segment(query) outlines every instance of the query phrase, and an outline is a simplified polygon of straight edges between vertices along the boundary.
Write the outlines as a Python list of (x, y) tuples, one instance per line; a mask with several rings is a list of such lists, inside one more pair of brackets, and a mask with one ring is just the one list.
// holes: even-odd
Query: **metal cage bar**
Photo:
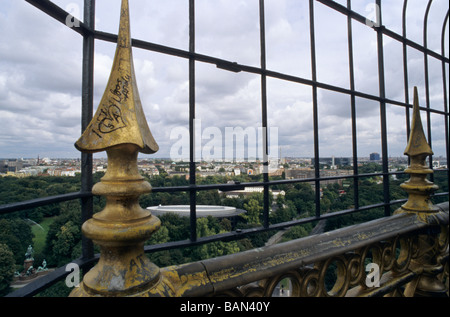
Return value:
[(261, 68), (262, 72), (261, 79), (261, 113), (263, 133), (263, 168), (267, 169), (263, 175), (264, 180), (263, 203), (264, 201), (263, 212), (263, 224), (264, 228), (269, 228), (269, 188), (268, 184), (269, 180), (268, 173), (268, 138), (267, 105), (267, 91), (266, 60), (266, 46), (265, 19), (265, 11), (264, 0), (260, 0), (259, 3), (260, 25), (260, 36)]
[[(83, 55), (82, 92), (81, 133), (87, 128), (93, 116), (94, 82), (94, 60), (95, 40), (93, 34), (91, 33), (83, 36)], [(81, 153), (81, 166), (82, 170), (81, 187), (81, 192), (92, 192), (93, 182), (93, 154)], [(84, 19), (86, 26), (90, 29), (95, 29), (95, 0), (84, 0)], [(89, 196), (81, 199), (82, 222), (84, 222), (93, 216), (93, 197)], [(82, 254), (84, 259), (92, 258), (94, 254), (93, 242), (82, 236)]]
[[(195, 186), (196, 182), (195, 142), (195, 95), (196, 91), (195, 86), (195, 64), (196, 62), (194, 58), (189, 58), (189, 120), (190, 142), (190, 177), (189, 181), (191, 186)], [(195, 0), (189, 0), (189, 52), (194, 55), (195, 52)], [(190, 191), (190, 241), (197, 241), (196, 222), (196, 189)]]
[[(352, 92), (351, 96), (351, 111), (352, 131), (352, 135), (353, 175), (359, 175), (358, 164), (358, 157), (357, 138), (356, 115), (356, 99), (354, 94)], [(351, 91), (355, 91), (354, 61), (353, 56), (353, 38), (352, 23), (352, 19), (349, 14), (347, 17), (347, 30), (349, 61), (349, 73), (350, 87)], [(359, 207), (359, 182), (357, 177), (353, 178), (354, 196), (354, 205), (357, 210)], [(351, 0), (347, 0), (347, 9), (351, 12)]]
[(385, 212), (385, 216), (390, 216), (390, 210), (387, 204), (390, 198), (388, 159), (387, 136), (386, 100), (385, 83), (384, 60), (383, 35), (381, 28), (383, 22), (382, 19), (381, 0), (376, 0), (376, 4), (378, 7), (379, 13), (377, 22), (380, 26), (375, 28), (377, 35), (378, 70), (379, 83), (380, 109), (381, 131), (382, 162), (383, 174), (383, 190), (385, 206), (384, 208)]
[[(448, 166), (448, 160), (450, 157), (450, 138), (449, 117), (447, 89), (448, 85), (446, 78), (446, 74), (445, 63), (446, 62), (442, 61), (442, 74), (443, 86), (444, 112), (448, 114), (444, 117), (445, 135), (446, 136), (445, 141), (446, 146), (447, 164)], [(449, 10), (448, 10), (445, 17), (444, 21), (442, 25), (441, 38), (441, 51), (442, 55), (445, 55), (445, 35), (446, 27), (449, 21)], [(448, 188), (450, 188), (450, 168), (447, 167)], [(448, 33), (447, 36), (448, 38)]]

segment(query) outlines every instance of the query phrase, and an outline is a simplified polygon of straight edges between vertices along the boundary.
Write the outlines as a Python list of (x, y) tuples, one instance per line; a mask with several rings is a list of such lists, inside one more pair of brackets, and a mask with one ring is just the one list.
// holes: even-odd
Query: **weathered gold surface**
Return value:
[(93, 119), (89, 125), (75, 145), (78, 150), (85, 152), (96, 152), (103, 151), (117, 145), (130, 143), (138, 146), (140, 152), (150, 154), (158, 151), (158, 146), (151, 133), (144, 114), (141, 103), (136, 82), (132, 53), (130, 30), (129, 9), (128, 0), (122, 0), (120, 24), (117, 47), (110, 77), (103, 96)]
[(416, 213), (425, 221), (429, 221), (429, 215), (438, 211), (431, 202), (430, 195), (438, 189), (439, 187), (425, 178), (434, 171), (427, 167), (425, 162), (427, 157), (433, 154), (432, 150), (426, 140), (420, 116), (417, 87), (414, 87), (414, 92), (413, 115), (410, 136), (405, 152), (410, 158), (410, 166), (404, 171), (412, 176), (408, 181), (400, 185), (408, 194), (408, 201), (395, 212), (411, 212)]
[(155, 293), (169, 292), (170, 289), (160, 282), (161, 276), (159, 268), (151, 262), (144, 253), (144, 243), (160, 226), (160, 221), (147, 210), (142, 209), (139, 204), (139, 195), (151, 192), (151, 186), (139, 173), (137, 163), (138, 152), (153, 153), (157, 151), (158, 147), (147, 125), (138, 94), (132, 58), (128, 0), (122, 0), (120, 27), (116, 54), (110, 78), (104, 95), (96, 113), (90, 124), (76, 144), (79, 150), (85, 152), (94, 152), (106, 150), (108, 157), (108, 167), (105, 176), (93, 188), (93, 194), (106, 196), (106, 207), (83, 224), (82, 233), (101, 247), (100, 261), (84, 277), (80, 287), (71, 292), (71, 296), (136, 296), (154, 288)]
[[(391, 296), (445, 296), (448, 282), (448, 248), (448, 232), (443, 231), (438, 235), (427, 236), (427, 245), (423, 244), (420, 233), (427, 229), (433, 231), (438, 227), (421, 222), (413, 213), (404, 213), (361, 224), (272, 246), (254, 249), (235, 254), (183, 265), (161, 269), (161, 279), (170, 291), (171, 296), (221, 296), (244, 297), (294, 296), (303, 297), (352, 297), (359, 296), (368, 297)], [(381, 283), (377, 286), (367, 284), (367, 263), (373, 263), (378, 265)], [(162, 296), (157, 292), (158, 287), (145, 294), (149, 296)], [(448, 224), (448, 204), (443, 221)], [(290, 286), (282, 289), (281, 284)]]
[[(426, 140), (421, 121), (420, 116), (417, 87), (414, 87), (413, 116), (411, 130), (408, 144), (404, 153), (410, 157), (410, 166), (404, 171), (411, 175), (410, 180), (400, 185), (408, 194), (408, 201), (398, 209), (395, 213), (411, 213), (416, 215), (419, 220), (425, 223), (433, 225), (440, 225), (440, 230), (430, 230), (428, 234), (421, 234), (417, 235), (417, 255), (413, 260), (411, 264), (411, 269), (419, 275), (409, 284), (414, 286), (415, 291), (414, 294), (418, 296), (447, 296), (448, 289), (439, 275), (444, 271), (444, 266), (442, 257), (448, 247), (448, 223), (442, 223), (442, 212), (431, 202), (431, 194), (437, 190), (438, 186), (426, 179), (427, 175), (434, 172), (426, 166), (425, 161), (428, 156), (433, 155), (433, 152)], [(444, 249), (439, 247), (439, 242), (442, 238), (445, 235), (447, 241)]]

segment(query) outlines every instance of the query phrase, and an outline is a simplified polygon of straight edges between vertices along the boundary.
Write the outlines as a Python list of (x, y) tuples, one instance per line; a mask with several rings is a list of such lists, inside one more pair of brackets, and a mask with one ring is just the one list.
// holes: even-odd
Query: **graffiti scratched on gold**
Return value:
[(93, 119), (80, 138), (74, 145), (79, 151), (91, 153), (107, 150), (109, 148), (123, 144), (134, 144), (138, 146), (140, 152), (150, 154), (157, 152), (159, 148), (151, 133), (144, 113), (139, 95), (135, 74), (132, 52), (129, 17), (129, 10), (128, 1), (123, 1), (121, 12), (121, 20), (119, 30), (117, 47), (111, 72), (106, 88)]

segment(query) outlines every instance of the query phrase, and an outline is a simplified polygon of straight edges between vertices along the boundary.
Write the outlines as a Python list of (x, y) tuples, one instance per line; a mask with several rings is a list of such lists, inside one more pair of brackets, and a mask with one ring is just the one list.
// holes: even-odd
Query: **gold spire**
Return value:
[(400, 185), (408, 194), (408, 201), (397, 210), (396, 213), (407, 212), (412, 212), (417, 213), (422, 220), (426, 221), (426, 214), (437, 212), (439, 210), (431, 203), (430, 195), (438, 189), (438, 186), (426, 179), (427, 174), (432, 174), (433, 170), (427, 167), (425, 162), (427, 157), (434, 153), (426, 140), (420, 116), (417, 87), (414, 87), (414, 92), (413, 113), (412, 124), (408, 143), (404, 153), (410, 157), (410, 165), (404, 172), (411, 175), (410, 179), (406, 182)]
[(426, 156), (434, 154), (431, 148), (427, 142), (425, 136), (420, 116), (420, 113), (417, 87), (414, 87), (413, 115), (412, 121), (412, 125), (409, 140), (406, 148), (404, 154), (413, 157), (421, 155), (426, 155)]
[(139, 152), (150, 154), (157, 152), (159, 148), (150, 131), (143, 111), (136, 82), (132, 53), (130, 30), (129, 7), (128, 0), (122, 0), (120, 23), (117, 47), (110, 77), (103, 96), (94, 117), (80, 138), (74, 145), (79, 151), (91, 153), (102, 151), (121, 144), (136, 144), (139, 148)]
[(122, 0), (120, 26), (116, 54), (109, 81), (99, 107), (92, 121), (76, 144), (79, 150), (85, 152), (96, 152), (106, 150), (108, 157), (107, 171), (100, 183), (95, 184), (92, 191), (94, 195), (106, 196), (106, 207), (83, 224), (82, 231), (85, 236), (101, 247), (100, 261), (90, 271), (86, 273), (80, 286), (72, 292), (70, 296), (134, 296), (152, 288), (159, 282), (160, 270), (144, 255), (144, 244), (160, 226), (160, 220), (139, 205), (139, 195), (151, 192), (151, 186), (139, 173), (137, 162), (138, 152), (153, 153), (157, 151), (158, 147), (146, 123), (137, 89), (132, 57), (128, 0)]

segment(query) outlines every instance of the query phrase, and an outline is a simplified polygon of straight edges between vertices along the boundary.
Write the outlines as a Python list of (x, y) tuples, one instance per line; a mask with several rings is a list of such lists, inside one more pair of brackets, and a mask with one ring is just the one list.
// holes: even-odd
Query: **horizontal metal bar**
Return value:
[[(334, 216), (352, 213), (352, 210), (347, 210), (324, 215), (318, 219), (314, 217), (306, 218), (296, 222), (287, 222), (275, 225), (271, 227), (267, 228), (262, 227), (258, 228), (246, 229), (239, 232), (233, 233), (222, 234), (204, 238), (200, 238), (194, 242), (187, 240), (155, 245), (147, 245), (144, 249), (147, 253), (197, 245), (218, 241), (230, 241), (239, 239), (251, 234), (258, 233), (264, 231), (268, 231), (280, 229), (295, 225), (327, 218)], [(29, 284), (18, 290), (6, 295), (6, 297), (26, 297), (33, 296), (46, 289), (67, 276), (71, 272), (67, 272), (65, 266), (59, 268), (47, 275)], [(77, 259), (71, 262), (78, 264), (81, 269), (88, 268), (94, 264), (99, 258), (99, 254), (96, 254), (92, 259)], [(359, 211), (382, 207), (385, 204), (378, 204), (369, 206), (361, 207)], [(436, 205), (437, 207), (443, 211), (448, 212), (448, 202)], [(405, 200), (400, 200), (391, 203), (400, 203)], [(383, 221), (387, 221), (378, 219), (373, 222)], [(369, 224), (367, 223), (359, 225), (362, 226), (366, 226)], [(396, 234), (400, 234), (400, 232), (396, 232)]]
[(4, 214), (22, 210), (34, 208), (51, 204), (56, 203), (78, 199), (80, 198), (91, 197), (93, 193), (87, 192), (75, 192), (71, 193), (41, 198), (34, 199), (26, 201), (8, 204), (2, 205), (0, 207), (0, 214)]
[[(349, 209), (320, 215), (319, 217), (306, 217), (301, 219), (269, 225), (268, 227), (258, 227), (246, 229), (238, 229), (238, 230), (205, 237), (197, 238), (197, 241), (185, 240), (154, 245), (149, 245), (145, 246), (145, 252), (154, 252), (180, 248), (185, 247), (196, 246), (218, 241), (223, 241), (223, 242), (239, 240), (253, 234), (284, 229), (294, 226), (327, 219), (378, 208), (382, 208), (386, 205), (383, 203), (364, 206), (357, 209)], [(396, 200), (389, 203), (388, 205), (393, 205), (403, 203), (407, 201), (405, 198), (401, 200)]]
[[(351, 179), (378, 176), (383, 176), (383, 173), (372, 173), (368, 174), (349, 175), (322, 177), (318, 179), (314, 178), (279, 180), (274, 180), (267, 182), (255, 182), (232, 184), (195, 185), (166, 187), (156, 187), (152, 189), (152, 193), (165, 192), (186, 192), (193, 191), (220, 190), (225, 192), (235, 190), (241, 190), (246, 187), (260, 187), (266, 185), (272, 186), (310, 182), (321, 181), (344, 179)], [(26, 201), (2, 205), (0, 207), (0, 214), (4, 214), (22, 210), (34, 208), (51, 204), (83, 198), (91, 197), (94, 195), (89, 192), (76, 192), (65, 194), (34, 199)], [(403, 175), (405, 172), (394, 172), (393, 173), (389, 173), (386, 175)], [(432, 196), (448, 195), (448, 191), (444, 193), (437, 193)]]
[[(444, 56), (421, 45), (403, 36), (398, 34), (387, 28), (383, 26), (378, 27), (374, 26), (372, 28), (376, 30), (380, 30), (383, 34), (392, 38), (398, 41), (416, 49), (428, 55), (445, 62), (449, 64), (449, 58)], [(349, 16), (353, 19), (363, 24), (367, 23), (366, 17), (361, 15), (334, 1), (330, 0), (315, 0), (345, 15)]]
[[(319, 218), (311, 217), (302, 219), (298, 221), (291, 221), (273, 225), (268, 228), (261, 227), (246, 229), (239, 231), (224, 233), (212, 236), (199, 238), (195, 241), (185, 240), (161, 244), (155, 245), (149, 245), (145, 246), (144, 251), (147, 253), (180, 248), (187, 247), (197, 246), (213, 242), (220, 241), (224, 242), (237, 240), (245, 237), (249, 235), (268, 231), (284, 229), (296, 225), (302, 224), (327, 218), (331, 218), (332, 215), (325, 215)], [(22, 288), (7, 295), (6, 297), (28, 297), (33, 296), (46, 289), (63, 279), (71, 272), (66, 270), (66, 266), (55, 269), (56, 270), (27, 285)], [(99, 254), (96, 254), (94, 258), (88, 259), (77, 259), (71, 262), (76, 264), (82, 269), (93, 265), (99, 258)], [(376, 208), (381, 207), (378, 205), (373, 205), (372, 208)], [(371, 209), (367, 205), (364, 209)], [(349, 210), (344, 213), (349, 213), (352, 211)], [(342, 215), (343, 211), (338, 214)]]
[[(70, 14), (49, 0), (24, 0), (60, 22), (67, 25), (66, 20)], [(449, 64), (449, 58), (435, 52), (384, 27), (382, 27), (382, 33), (396, 40), (427, 54), (428, 55), (445, 62)], [(70, 28), (82, 35), (86, 35), (92, 33), (96, 33), (96, 38), (108, 41), (117, 42), (117, 35), (90, 29), (84, 23), (73, 17), (75, 23), (77, 23), (77, 27), (72, 27)], [(349, 16), (353, 19), (364, 24), (366, 23), (366, 17), (359, 14), (334, 1), (328, 0), (316, 0), (319, 2), (341, 13)], [(218, 63), (218, 67), (227, 69), (234, 72), (236, 71), (240, 71), (241, 67), (235, 62), (223, 61)], [(154, 51), (160, 51), (163, 46), (142, 41), (135, 40), (135, 47), (147, 48), (152, 45)], [(172, 54), (181, 57), (190, 58), (185, 54), (190, 54), (189, 52), (171, 48)], [(167, 47), (163, 50), (167, 53)], [(230, 66), (231, 67), (222, 67), (225, 65)]]
[[(207, 63), (214, 64), (219, 68), (235, 72), (244, 71), (250, 73), (268, 76), (274, 78), (309, 85), (315, 85), (319, 88), (342, 93), (380, 102), (384, 102), (395, 105), (406, 107), (412, 107), (412, 105), (386, 98), (382, 98), (378, 96), (319, 82), (312, 80), (263, 69), (209, 56), (162, 45), (148, 42), (136, 39), (132, 39), (132, 44), (134, 47), (175, 56)], [(68, 13), (48, 0), (25, 0), (59, 21), (65, 24)], [(390, 30), (383, 28), (383, 33), (399, 41), (417, 49), (429, 55), (445, 62), (449, 64), (449, 58), (427, 49), (420, 45)], [(118, 35), (91, 29), (81, 22), (79, 27), (72, 27), (73, 30), (83, 35), (94, 34), (96, 39), (116, 43)], [(364, 23), (366, 18), (333, 1), (325, 0), (317, 0), (320, 2), (344, 14), (349, 14), (354, 20)], [(443, 115), (449, 115), (449, 112), (424, 107), (420, 108), (425, 111)]]
[(89, 28), (82, 22), (75, 18), (76, 17), (71, 16), (71, 21), (74, 26), (70, 27), (67, 23), (67, 19), (70, 14), (55, 4), (51, 1), (47, 0), (24, 0), (37, 8), (53, 18), (61, 23), (66, 25), (74, 31), (84, 36), (93, 32), (90, 28)]
[(352, 179), (378, 176), (403, 175), (406, 173), (402, 172), (394, 172), (384, 173), (381, 172), (377, 173), (369, 173), (353, 175), (326, 176), (318, 178), (287, 179), (281, 180), (273, 180), (266, 182), (262, 181), (254, 182), (247, 182), (236, 184), (223, 184), (201, 185), (188, 185), (184, 186), (162, 187), (156, 187), (152, 189), (152, 192), (170, 192), (193, 191), (200, 191), (217, 189), (223, 191), (230, 191), (235, 189), (232, 187), (259, 187), (267, 185), (271, 186), (311, 182), (322, 181), (345, 179)]
[[(132, 46), (138, 48), (188, 59), (193, 59), (197, 61), (216, 65), (219, 68), (235, 72), (239, 72), (241, 71), (261, 75), (265, 75), (272, 78), (313, 86), (314, 85), (321, 89), (333, 91), (379, 102), (383, 102), (395, 105), (412, 108), (412, 104), (407, 104), (403, 102), (391, 99), (365, 93), (308, 79), (269, 70), (265, 70), (261, 68), (257, 67), (240, 64), (236, 62), (221, 59), (206, 55), (195, 53), (158, 44), (148, 42), (136, 39), (132, 39)], [(98, 31), (95, 31), (95, 38), (101, 40), (108, 41), (113, 43), (117, 42), (117, 35), (110, 33)], [(448, 115), (448, 113), (440, 110), (421, 107), (421, 110), (443, 115)], [(224, 65), (228, 65), (230, 67), (225, 67)]]

